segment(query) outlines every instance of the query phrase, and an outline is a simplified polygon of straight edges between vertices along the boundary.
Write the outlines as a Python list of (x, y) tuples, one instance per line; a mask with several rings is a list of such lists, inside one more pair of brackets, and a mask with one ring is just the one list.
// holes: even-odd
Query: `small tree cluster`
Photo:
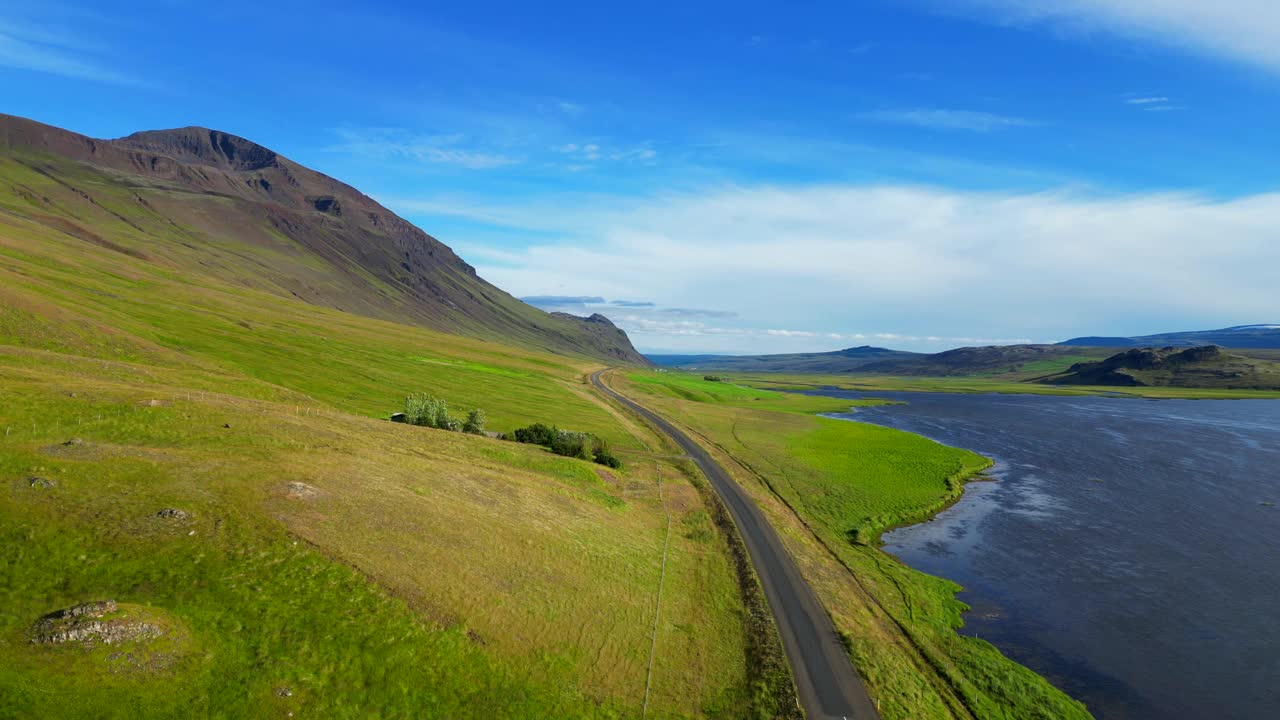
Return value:
[(465, 421), (462, 426), (462, 432), (475, 435), (483, 435), (485, 431), (486, 416), (483, 410), (477, 408), (470, 411)]
[(606, 441), (589, 433), (577, 432), (560, 429), (540, 423), (536, 423), (529, 426), (515, 430), (510, 437), (517, 442), (540, 445), (559, 455), (592, 461), (613, 468), (621, 468), (622, 462), (612, 454)]
[(723, 377), (716, 375), (704, 375), (703, 380), (713, 382), (723, 382)]
[(469, 412), (465, 421), (461, 421), (449, 413), (447, 401), (422, 393), (407, 396), (405, 402), (405, 423), (451, 431), (461, 431), (473, 434), (484, 434), (485, 413), (477, 408)]

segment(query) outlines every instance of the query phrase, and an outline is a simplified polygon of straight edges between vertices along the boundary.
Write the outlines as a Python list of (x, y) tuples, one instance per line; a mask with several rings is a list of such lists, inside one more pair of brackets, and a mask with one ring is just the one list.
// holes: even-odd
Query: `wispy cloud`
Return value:
[(907, 109), (903, 110), (889, 110), (860, 113), (854, 116), (858, 119), (871, 122), (909, 126), (929, 129), (980, 132), (984, 133), (1013, 128), (1038, 126), (1043, 123), (1024, 118), (978, 111), (937, 109)]
[(379, 128), (351, 129), (347, 128), (335, 130), (341, 141), (325, 149), (329, 151), (378, 158), (400, 158), (426, 163), (450, 165), (479, 170), (497, 168), (521, 163), (524, 159), (485, 148), (474, 148), (467, 144), (467, 137), (461, 134), (416, 134), (401, 129)]
[(657, 152), (651, 148), (644, 146), (624, 148), (606, 148), (595, 142), (578, 143), (572, 142), (554, 147), (555, 151), (574, 160), (585, 163), (591, 163), (602, 160), (606, 160), (618, 162), (649, 162), (656, 158)]
[(1089, 32), (1105, 31), (1144, 40), (1152, 38), (1207, 54), (1248, 62), (1280, 73), (1280, 4), (1271, 0), (1110, 0), (1061, 0), (1033, 3), (1022, 0), (935, 0), (948, 12), (954, 12), (957, 7), (966, 7), (1002, 23), (1051, 23), (1068, 29)]
[(114, 68), (97, 56), (107, 54), (101, 46), (57, 27), (21, 22), (8, 17), (0, 28), (0, 67), (5, 67), (109, 84), (130, 85), (144, 84), (139, 78)]
[(592, 304), (602, 304), (606, 302), (603, 297), (595, 296), (535, 295), (518, 298), (524, 302), (539, 307), (551, 307), (578, 306)]
[(1183, 106), (1173, 104), (1169, 97), (1153, 95), (1135, 95), (1126, 96), (1123, 101), (1126, 104), (1145, 112), (1154, 112), (1158, 113), (1175, 111), (1183, 109)]

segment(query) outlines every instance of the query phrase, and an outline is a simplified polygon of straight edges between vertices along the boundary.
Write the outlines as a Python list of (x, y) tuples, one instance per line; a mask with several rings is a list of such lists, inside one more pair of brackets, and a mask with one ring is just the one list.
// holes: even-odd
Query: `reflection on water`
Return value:
[[(964, 632), (993, 642), (1007, 654), (1038, 671), (1087, 704), (1098, 717), (1149, 720), (1202, 718), (1218, 720), (1280, 718), (1280, 401), (1145, 401), (1132, 399), (913, 393), (874, 393), (909, 404), (860, 409), (844, 417), (908, 430), (998, 459), (993, 482), (969, 484), (964, 499), (932, 521), (886, 534), (887, 550), (920, 570), (952, 579), (966, 587), (959, 597), (972, 606)], [(869, 397), (864, 393), (821, 391), (839, 397)]]

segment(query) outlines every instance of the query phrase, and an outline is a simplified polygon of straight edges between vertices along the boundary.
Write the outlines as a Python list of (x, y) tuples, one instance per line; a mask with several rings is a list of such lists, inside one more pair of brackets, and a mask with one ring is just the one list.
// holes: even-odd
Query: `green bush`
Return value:
[(466, 420), (462, 426), (462, 432), (477, 435), (483, 435), (485, 431), (485, 427), (486, 417), (484, 411), (480, 409), (474, 409), (469, 412)]
[[(405, 402), (405, 421), (409, 424), (451, 431), (458, 431), (463, 429), (463, 423), (449, 414), (447, 402), (443, 399), (433, 397), (424, 393), (417, 393), (407, 396)], [(482, 411), (476, 410), (472, 414), (479, 412), (480, 428), (482, 433), (484, 416)]]
[(615, 456), (611, 452), (607, 442), (601, 438), (593, 436), (591, 453), (594, 462), (612, 468), (621, 468), (622, 464), (620, 460)]
[(550, 448), (555, 437), (559, 432), (556, 428), (540, 423), (535, 423), (527, 427), (518, 429), (514, 431), (514, 439), (516, 442), (539, 445)]
[(704, 380), (711, 382), (723, 382), (723, 377), (716, 375), (704, 375)]
[(604, 440), (588, 433), (561, 430), (541, 423), (537, 423), (515, 430), (509, 437), (517, 442), (540, 445), (559, 455), (591, 461), (613, 468), (622, 468), (622, 462), (611, 453), (607, 444)]

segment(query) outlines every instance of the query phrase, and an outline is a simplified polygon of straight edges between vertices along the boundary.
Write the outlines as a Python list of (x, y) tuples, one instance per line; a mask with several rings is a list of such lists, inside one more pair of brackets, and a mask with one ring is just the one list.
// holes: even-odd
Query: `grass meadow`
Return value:
[[(585, 383), (586, 362), (364, 318), (170, 270), (0, 213), (0, 543), (0, 717), (375, 717), (740, 718), (752, 713), (742, 602), (724, 538), (710, 526), (700, 493), (650, 432), (595, 396)], [(455, 410), (483, 407), (496, 431), (540, 421), (604, 436), (626, 463), (621, 471), (552, 455), (541, 448), (386, 422), (410, 391), (444, 396)], [(90, 649), (29, 643), (31, 624), (42, 615), (83, 601), (115, 599), (171, 629), (162, 640)], [(156, 516), (167, 507), (190, 513), (186, 520)]]

